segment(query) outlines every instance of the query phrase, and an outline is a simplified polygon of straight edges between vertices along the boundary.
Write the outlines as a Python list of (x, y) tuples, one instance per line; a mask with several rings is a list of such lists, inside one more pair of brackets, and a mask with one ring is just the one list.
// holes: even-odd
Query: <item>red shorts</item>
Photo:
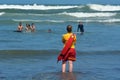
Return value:
[(69, 52), (68, 50), (69, 56), (68, 54), (67, 60), (77, 61), (76, 60), (76, 52), (75, 48), (70, 48)]

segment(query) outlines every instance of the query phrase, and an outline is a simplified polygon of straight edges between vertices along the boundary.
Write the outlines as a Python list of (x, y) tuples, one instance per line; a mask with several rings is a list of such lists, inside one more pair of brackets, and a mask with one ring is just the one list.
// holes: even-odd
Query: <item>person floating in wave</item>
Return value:
[(72, 37), (74, 35), (74, 38), (71, 46), (68, 52), (67, 51), (68, 55), (67, 57), (65, 61), (64, 59), (62, 62), (62, 72), (65, 72), (66, 70), (66, 63), (68, 60), (69, 66), (69, 72), (72, 72), (73, 68), (73, 61), (76, 61), (76, 52), (75, 48), (76, 40), (76, 35), (74, 34), (72, 32), (72, 26), (70, 25), (68, 25), (66, 29), (67, 31), (67, 32), (65, 35), (64, 33), (62, 37), (62, 41), (64, 45), (64, 48), (66, 43), (69, 39), (71, 35)]
[(50, 29), (48, 29), (48, 33), (51, 33), (53, 31)]
[(35, 32), (35, 26), (33, 22), (31, 25), (31, 32)]
[(82, 22), (79, 22), (77, 30), (78, 33), (80, 29), (80, 33), (83, 34), (84, 32), (84, 27)]
[(22, 22), (19, 22), (18, 28), (17, 32), (22, 32), (23, 29)]

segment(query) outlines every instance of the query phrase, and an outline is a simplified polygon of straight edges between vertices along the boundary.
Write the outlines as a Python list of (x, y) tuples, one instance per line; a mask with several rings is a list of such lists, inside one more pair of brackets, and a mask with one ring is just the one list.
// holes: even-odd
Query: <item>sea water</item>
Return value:
[[(68, 79), (75, 80), (119, 80), (120, 78), (120, 67), (119, 69), (120, 63), (119, 64), (120, 58), (120, 51), (119, 47), (120, 45), (119, 41), (120, 39), (119, 35), (120, 27), (120, 5), (105, 5), (97, 4), (75, 5), (39, 5), (35, 4), (31, 5), (13, 5), (1, 4), (0, 7), (0, 80), (70, 80)], [(72, 25), (73, 27), (73, 32), (76, 34), (77, 38), (76, 49), (77, 55), (77, 59), (74, 65), (73, 73), (61, 73), (61, 62), (57, 63), (56, 64), (57, 58), (57, 56), (63, 47), (62, 43), (61, 38), (64, 33), (66, 33), (66, 26), (68, 25)], [(36, 27), (36, 31), (34, 32), (26, 32), (25, 29), (26, 24), (30, 24), (31, 26), (31, 23), (34, 23)], [(81, 34), (77, 31), (77, 26), (79, 21), (82, 21), (84, 26), (85, 31), (83, 35), (79, 35)], [(20, 33), (21, 32), (13, 32), (18, 29), (16, 28), (21, 21), (24, 27), (24, 31)], [(48, 32), (49, 29), (51, 29), (51, 32)]]

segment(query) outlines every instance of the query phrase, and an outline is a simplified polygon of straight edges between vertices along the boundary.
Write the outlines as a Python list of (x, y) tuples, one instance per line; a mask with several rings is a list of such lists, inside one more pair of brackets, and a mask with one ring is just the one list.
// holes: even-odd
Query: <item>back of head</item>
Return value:
[(22, 24), (22, 22), (19, 22), (20, 27)]
[(34, 23), (30, 24), (33, 25), (34, 25)]
[(79, 24), (84, 24), (81, 22), (79, 22)]
[(70, 25), (68, 25), (67, 28), (66, 28), (68, 33), (71, 33), (72, 31), (72, 26)]

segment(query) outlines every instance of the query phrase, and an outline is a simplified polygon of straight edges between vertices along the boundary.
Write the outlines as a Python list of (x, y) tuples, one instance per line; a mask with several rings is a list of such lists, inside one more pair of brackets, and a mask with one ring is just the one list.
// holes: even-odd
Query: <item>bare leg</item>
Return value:
[(73, 68), (73, 61), (69, 61), (69, 72), (72, 72)]
[(66, 61), (62, 62), (62, 72), (65, 72), (66, 70)]

